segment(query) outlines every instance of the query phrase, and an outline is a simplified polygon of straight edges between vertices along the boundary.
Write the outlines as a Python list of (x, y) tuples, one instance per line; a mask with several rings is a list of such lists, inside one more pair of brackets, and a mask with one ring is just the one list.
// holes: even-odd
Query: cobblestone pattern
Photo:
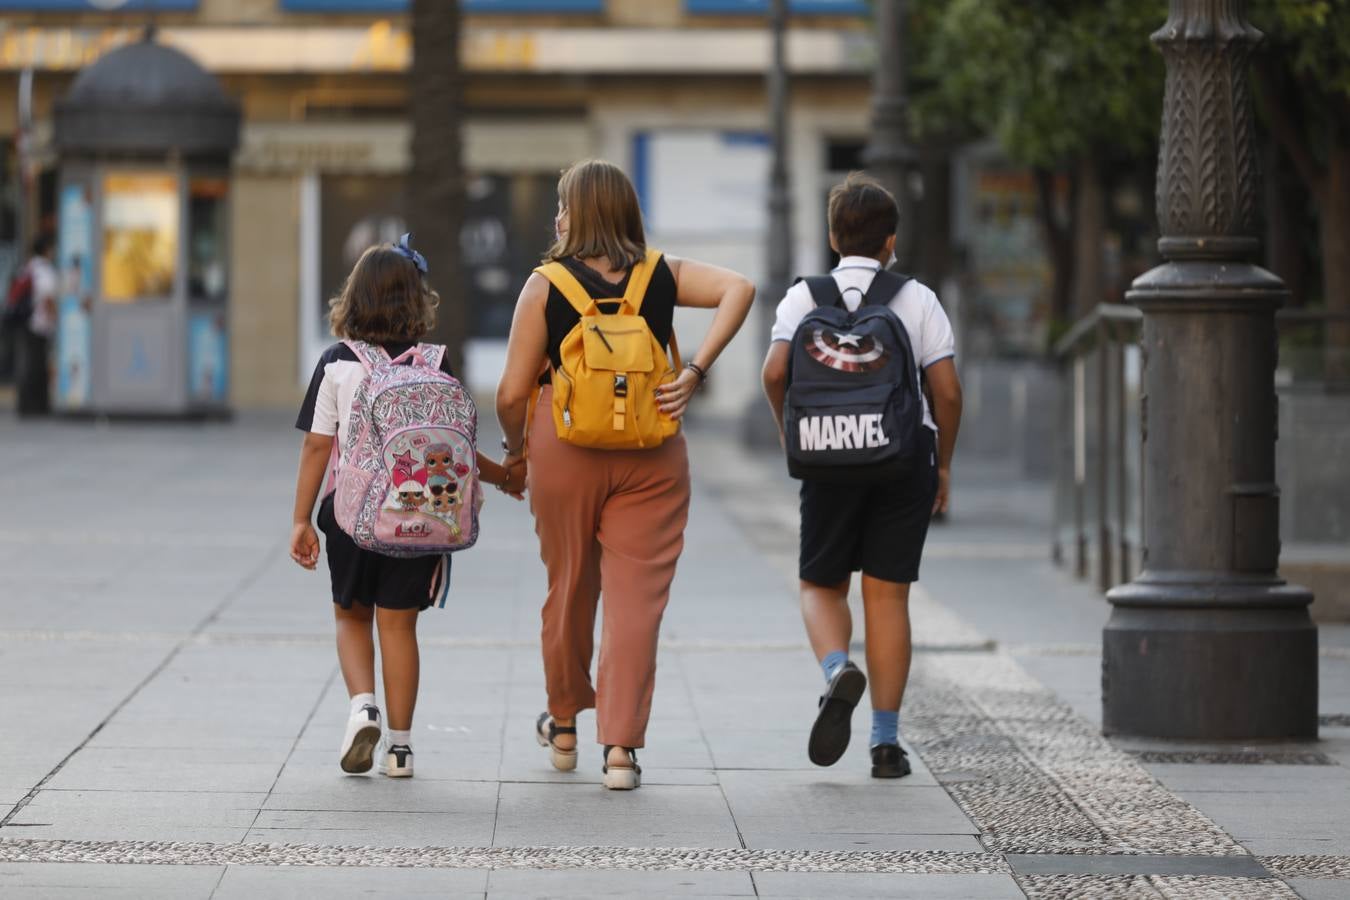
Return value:
[(1151, 876), (1137, 875), (1115, 876), (1033, 875), (1017, 877), (1018, 884), (1029, 897), (1035, 900), (1162, 900), (1166, 898), (1183, 898), (1189, 900), (1298, 900), (1298, 894), (1281, 881), (1270, 878), (1235, 878), (1212, 876)]
[[(1350, 879), (1350, 856), (1307, 855), (1264, 857), (1262, 862), (1270, 872), (1288, 878)], [(1345, 894), (1350, 897), (1350, 885)]]
[(1012, 871), (1001, 855), (990, 853), (959, 853), (939, 851), (843, 851), (582, 847), (522, 847), (488, 848), (428, 847), (409, 848), (343, 847), (302, 844), (232, 844), (195, 842), (72, 841), (0, 840), (0, 862), (101, 863), (156, 865), (329, 866), (492, 869), (582, 869), (923, 874), (1008, 874)]
[(1241, 749), (1224, 751), (1156, 750), (1126, 750), (1128, 754), (1140, 762), (1150, 764), (1254, 765), (1306, 765), (1327, 766), (1337, 764), (1323, 753), (1312, 751), (1294, 751)]
[(1044, 853), (1243, 855), (1246, 851), (1203, 814), (1167, 790), (1135, 760), (1115, 747), (1005, 654), (963, 655), (919, 656), (905, 709), (906, 733), (936, 777), (980, 828), (986, 848), (999, 852)]

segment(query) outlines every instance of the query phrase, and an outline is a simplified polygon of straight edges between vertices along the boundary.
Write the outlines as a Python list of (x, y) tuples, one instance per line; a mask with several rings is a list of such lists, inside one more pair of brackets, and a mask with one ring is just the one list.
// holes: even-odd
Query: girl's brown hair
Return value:
[(646, 240), (641, 211), (636, 192), (629, 178), (619, 167), (601, 160), (587, 160), (576, 164), (564, 171), (558, 185), (559, 202), (569, 218), (568, 232), (559, 237), (546, 254), (546, 261), (555, 261), (571, 256), (581, 259), (606, 258), (615, 269), (628, 269), (646, 257)]
[(329, 320), (332, 332), (337, 338), (358, 340), (374, 343), (393, 343), (420, 340), (434, 328), (439, 296), (429, 286), (412, 260), (385, 243), (367, 249), (349, 275), (340, 294), (330, 301)]

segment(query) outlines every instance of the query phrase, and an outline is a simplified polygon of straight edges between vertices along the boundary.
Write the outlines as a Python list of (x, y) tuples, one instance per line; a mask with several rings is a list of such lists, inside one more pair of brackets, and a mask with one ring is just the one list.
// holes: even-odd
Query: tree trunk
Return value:
[(431, 339), (447, 345), (455, 371), (464, 376), (463, 346), (467, 335), (467, 318), (459, 236), (464, 215), (465, 197), (461, 150), (461, 122), (463, 114), (463, 90), (459, 59), (460, 3), (441, 0), (413, 0), (411, 5), (412, 61), (409, 77), (409, 102), (412, 127), (411, 162), (407, 191), (410, 230), (416, 235), (414, 245), (428, 258), (430, 282), (441, 297), (437, 325)]
[(1096, 159), (1084, 158), (1076, 165), (1076, 190), (1072, 233), (1074, 261), (1073, 292), (1072, 302), (1075, 320), (1085, 316), (1106, 299), (1104, 244), (1106, 224), (1106, 195)]
[(1051, 264), (1051, 307), (1050, 311), (1052, 340), (1072, 323), (1073, 313), (1074, 254), (1072, 235), (1074, 197), (1075, 191), (1070, 180), (1070, 196), (1068, 200), (1068, 223), (1062, 222), (1055, 188), (1056, 172), (1038, 167), (1034, 172), (1038, 198), (1038, 210), (1045, 248)]
[(1306, 188), (1291, 168), (1291, 164), (1277, 142), (1271, 139), (1268, 143), (1264, 168), (1267, 174), (1265, 179), (1266, 237), (1265, 242), (1267, 267), (1284, 281), (1291, 294), (1291, 306), (1301, 306), (1306, 303), (1308, 288), (1308, 255), (1305, 248), (1307, 210), (1310, 203)]
[[(1326, 312), (1335, 315), (1350, 315), (1350, 145), (1341, 144), (1332, 148), (1328, 156), (1325, 187), (1320, 200), (1320, 224), (1325, 303)], [(1328, 381), (1350, 381), (1350, 321), (1328, 322), (1326, 334), (1326, 377)]]
[(919, 225), (917, 237), (918, 247), (918, 262), (917, 273), (923, 282), (938, 291), (950, 271), (952, 251), (951, 192), (951, 169), (949, 148), (929, 143), (921, 149), (921, 164), (923, 194), (918, 210)]

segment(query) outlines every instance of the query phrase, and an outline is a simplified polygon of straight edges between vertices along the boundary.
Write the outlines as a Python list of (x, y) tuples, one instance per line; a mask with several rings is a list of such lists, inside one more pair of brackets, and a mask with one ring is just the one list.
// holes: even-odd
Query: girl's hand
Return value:
[(657, 388), (655, 394), (660, 411), (676, 421), (682, 417), (694, 393), (701, 384), (701, 378), (692, 370), (687, 368), (682, 370), (674, 381)]
[(507, 479), (498, 487), (501, 491), (517, 500), (523, 500), (527, 484), (527, 465), (524, 459), (520, 459), (506, 467)]
[(294, 524), (290, 539), (290, 556), (299, 565), (308, 570), (315, 570), (319, 555), (319, 542), (316, 531), (308, 521)]

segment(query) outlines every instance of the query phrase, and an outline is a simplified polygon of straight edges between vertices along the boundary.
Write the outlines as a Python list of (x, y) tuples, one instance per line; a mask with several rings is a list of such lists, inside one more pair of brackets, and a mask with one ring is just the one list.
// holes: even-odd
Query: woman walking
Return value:
[[(604, 785), (612, 789), (634, 789), (641, 783), (635, 750), (643, 747), (654, 687), (659, 628), (682, 547), (689, 500), (688, 457), (678, 424), (691, 398), (748, 314), (755, 290), (744, 276), (709, 264), (666, 256), (647, 248), (638, 198), (628, 177), (613, 164), (591, 160), (574, 165), (560, 178), (556, 242), (523, 288), (515, 312), (497, 404), (508, 468), (525, 458), (527, 432), (530, 501), (549, 587), (542, 615), (542, 647), (549, 706), (536, 725), (556, 769), (576, 768), (576, 714), (591, 707), (597, 710), (597, 740), (604, 748)], [(716, 310), (702, 347), (681, 367), (672, 327), (675, 306)], [(604, 610), (597, 680), (591, 679), (595, 616), (602, 595)]]

